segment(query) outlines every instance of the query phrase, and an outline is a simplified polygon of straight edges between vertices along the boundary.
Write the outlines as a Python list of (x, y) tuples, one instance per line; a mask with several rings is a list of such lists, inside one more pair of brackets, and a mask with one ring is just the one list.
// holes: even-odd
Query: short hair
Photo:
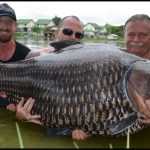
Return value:
[(61, 28), (64, 22), (64, 20), (66, 20), (68, 18), (73, 18), (78, 21), (82, 24), (83, 24), (80, 19), (76, 16), (72, 15), (68, 16), (66, 16), (60, 20), (59, 25), (58, 23), (58, 28)]
[(142, 21), (150, 21), (150, 17), (148, 15), (144, 14), (136, 14), (132, 16), (125, 22), (124, 29), (124, 31), (126, 27), (129, 22)]

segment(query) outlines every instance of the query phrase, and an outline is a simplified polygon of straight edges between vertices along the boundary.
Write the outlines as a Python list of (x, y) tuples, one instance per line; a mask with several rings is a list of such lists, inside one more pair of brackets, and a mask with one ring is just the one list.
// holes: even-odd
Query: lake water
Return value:
[(43, 48), (48, 47), (48, 46), (50, 42), (50, 41), (43, 40), (39, 40), (27, 39), (17, 39), (17, 41), (28, 46), (31, 50), (37, 50)]
[[(37, 50), (43, 48), (48, 47), (48, 46), (51, 41), (41, 40), (34, 40), (29, 38), (26, 38), (22, 39), (18, 39), (16, 40), (26, 45), (32, 50)], [(115, 41), (108, 41), (107, 43), (112, 45), (119, 46), (119, 47), (123, 45), (123, 44), (118, 42), (118, 43)]]

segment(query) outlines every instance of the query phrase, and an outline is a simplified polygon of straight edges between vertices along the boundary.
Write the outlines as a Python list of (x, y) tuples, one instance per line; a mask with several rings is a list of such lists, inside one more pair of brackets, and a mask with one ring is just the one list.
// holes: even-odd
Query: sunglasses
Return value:
[(64, 35), (71, 36), (73, 34), (75, 34), (75, 37), (78, 39), (82, 39), (84, 36), (84, 34), (80, 32), (74, 32), (72, 29), (66, 28), (65, 27), (62, 31)]

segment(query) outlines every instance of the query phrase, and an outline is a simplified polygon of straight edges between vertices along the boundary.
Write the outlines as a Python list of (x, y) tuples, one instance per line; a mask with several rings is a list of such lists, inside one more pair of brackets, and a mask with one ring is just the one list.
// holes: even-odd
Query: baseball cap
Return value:
[(0, 16), (8, 16), (12, 18), (12, 19), (16, 21), (16, 16), (15, 12), (8, 4), (4, 3), (2, 4), (0, 4)]

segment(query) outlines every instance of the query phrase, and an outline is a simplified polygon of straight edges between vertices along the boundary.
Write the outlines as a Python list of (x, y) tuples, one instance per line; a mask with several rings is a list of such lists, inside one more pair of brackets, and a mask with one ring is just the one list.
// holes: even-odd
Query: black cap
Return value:
[(16, 16), (15, 12), (8, 4), (4, 3), (2, 4), (0, 4), (0, 16), (8, 16), (12, 18), (12, 19), (16, 21)]

